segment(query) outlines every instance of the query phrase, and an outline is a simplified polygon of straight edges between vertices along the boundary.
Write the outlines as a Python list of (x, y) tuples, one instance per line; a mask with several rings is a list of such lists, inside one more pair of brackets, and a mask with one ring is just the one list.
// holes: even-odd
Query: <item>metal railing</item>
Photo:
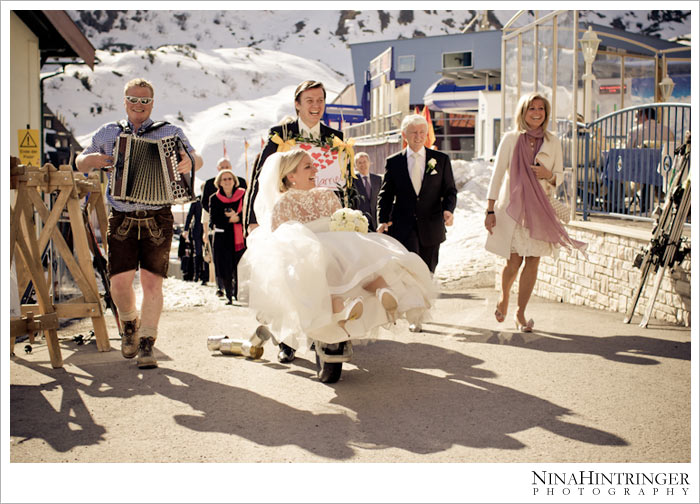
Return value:
[(346, 126), (343, 130), (343, 134), (345, 138), (353, 138), (356, 140), (362, 140), (392, 135), (400, 132), (400, 126), (403, 113), (399, 111), (391, 114), (370, 119), (370, 120), (355, 124)]
[(561, 140), (564, 153), (565, 165), (571, 166), (575, 141), (577, 149), (577, 157), (572, 168), (576, 170), (576, 210), (581, 212), (584, 220), (595, 214), (611, 214), (640, 219), (649, 218), (656, 205), (663, 201), (672, 177), (671, 169), (675, 149), (683, 143), (685, 131), (690, 129), (691, 108), (689, 104), (673, 103), (656, 103), (626, 108), (604, 116), (586, 125), (577, 122), (575, 130), (570, 121), (558, 121), (557, 132)]

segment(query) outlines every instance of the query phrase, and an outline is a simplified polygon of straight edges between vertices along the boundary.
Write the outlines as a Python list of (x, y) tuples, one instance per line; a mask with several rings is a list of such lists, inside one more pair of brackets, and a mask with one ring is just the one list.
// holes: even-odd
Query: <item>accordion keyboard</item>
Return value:
[(115, 145), (115, 168), (114, 179), (111, 185), (113, 199), (155, 205), (185, 203), (193, 199), (189, 177), (178, 172), (177, 167), (179, 160), (178, 152), (182, 142), (178, 137), (172, 136), (156, 140), (144, 139), (122, 134)]

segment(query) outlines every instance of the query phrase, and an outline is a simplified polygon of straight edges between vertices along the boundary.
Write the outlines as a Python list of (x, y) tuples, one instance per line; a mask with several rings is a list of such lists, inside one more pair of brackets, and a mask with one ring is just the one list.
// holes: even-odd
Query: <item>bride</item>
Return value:
[(349, 231), (331, 231), (330, 224), (332, 214), (342, 207), (334, 190), (316, 187), (315, 176), (317, 171), (306, 151), (298, 149), (271, 155), (265, 163), (259, 178), (259, 191), (254, 207), (259, 225), (248, 237), (246, 250), (239, 267), (242, 297), (256, 313), (261, 322), (268, 324), (280, 343), (279, 362), (293, 361), (295, 350), (313, 343), (317, 354), (317, 360), (335, 362), (347, 361), (351, 352), (351, 341), (378, 337), (379, 328), (402, 318), (416, 324), (422, 321), (436, 296), (436, 292), (430, 272), (418, 255), (407, 251), (398, 241), (384, 234)]

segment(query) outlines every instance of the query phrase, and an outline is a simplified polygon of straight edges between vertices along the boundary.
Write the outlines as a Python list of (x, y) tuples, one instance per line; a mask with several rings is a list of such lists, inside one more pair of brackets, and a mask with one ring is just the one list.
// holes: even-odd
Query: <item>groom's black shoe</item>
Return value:
[(278, 361), (281, 363), (288, 363), (293, 361), (295, 357), (295, 350), (289, 346), (281, 342), (279, 346), (280, 350), (278, 354)]

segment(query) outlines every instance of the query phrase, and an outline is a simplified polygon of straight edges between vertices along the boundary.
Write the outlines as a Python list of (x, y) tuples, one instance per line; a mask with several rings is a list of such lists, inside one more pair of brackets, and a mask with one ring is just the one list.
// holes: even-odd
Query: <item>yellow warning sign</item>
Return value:
[(20, 129), (18, 132), (18, 139), (20, 163), (27, 165), (40, 166), (40, 155), (41, 151), (39, 143), (39, 132), (35, 129)]

